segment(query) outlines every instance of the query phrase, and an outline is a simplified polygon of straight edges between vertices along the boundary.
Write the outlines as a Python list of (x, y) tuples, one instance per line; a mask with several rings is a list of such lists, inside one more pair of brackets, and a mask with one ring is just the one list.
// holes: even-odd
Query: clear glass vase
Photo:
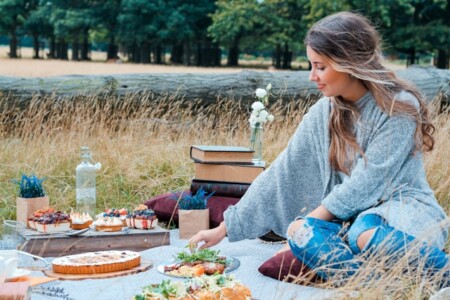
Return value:
[(260, 122), (250, 126), (250, 148), (254, 151), (253, 158), (253, 163), (258, 164), (259, 164), (263, 163), (262, 155), (263, 145), (263, 141), (264, 133), (263, 126)]

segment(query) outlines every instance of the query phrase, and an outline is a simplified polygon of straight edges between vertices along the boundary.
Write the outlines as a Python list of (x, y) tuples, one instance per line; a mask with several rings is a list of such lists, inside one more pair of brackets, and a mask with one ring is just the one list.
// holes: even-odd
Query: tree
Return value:
[(256, 25), (260, 12), (258, 3), (256, 1), (246, 0), (217, 0), (217, 9), (212, 16), (212, 23), (208, 30), (209, 35), (211, 36), (213, 40), (228, 48), (228, 55), (227, 66), (238, 66), (239, 46), (242, 38), (250, 36)]
[(123, 1), (121, 7), (121, 12), (118, 17), (119, 23), (120, 25), (119, 34), (121, 42), (128, 46), (132, 62), (151, 63), (151, 45), (159, 43), (158, 36), (158, 32), (164, 21), (165, 1), (161, 0), (154, 1), (138, 0), (129, 0), (127, 1)]
[(18, 30), (20, 29), (27, 17), (27, 10), (29, 5), (26, 0), (2, 0), (0, 3), (0, 10), (2, 13), (0, 20), (0, 27), (4, 32), (8, 33), (10, 39), (9, 48), (10, 46), (9, 57), (12, 58), (17, 58), (19, 57), (17, 52), (18, 48)]
[(31, 35), (33, 39), (33, 51), (34, 49), (33, 58), (40, 58), (39, 52), (40, 50), (40, 37), (52, 38), (53, 32), (53, 27), (50, 22), (51, 8), (51, 4), (46, 1), (41, 1), (36, 0), (34, 1), (29, 1), (31, 9), (29, 15), (24, 24), (27, 33)]
[(91, 8), (92, 12), (93, 22), (91, 23), (96, 24), (97, 30), (102, 30), (103, 28), (106, 32), (106, 40), (108, 44), (107, 49), (107, 59), (116, 59), (118, 55), (117, 35), (119, 30), (119, 26), (118, 17), (121, 11), (121, 4), (122, 0), (106, 0), (102, 1), (94, 1)]

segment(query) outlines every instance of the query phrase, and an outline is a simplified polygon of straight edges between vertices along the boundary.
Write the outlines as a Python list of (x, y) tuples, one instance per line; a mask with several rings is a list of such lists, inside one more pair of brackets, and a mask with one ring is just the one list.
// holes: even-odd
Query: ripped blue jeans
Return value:
[[(308, 217), (304, 219), (304, 224), (288, 238), (288, 242), (293, 253), (296, 257), (325, 280), (338, 275), (345, 277), (349, 277), (357, 271), (362, 263), (356, 256), (362, 253), (374, 253), (380, 251), (392, 257), (392, 263), (411, 249), (417, 249), (419, 259), (415, 260), (416, 265), (420, 259), (424, 264), (424, 270), (431, 274), (441, 270), (447, 270), (443, 278), (448, 286), (450, 261), (449, 257), (442, 251), (425, 243), (417, 243), (415, 238), (390, 226), (379, 215), (371, 214), (357, 219), (349, 228), (344, 228), (341, 224)], [(361, 251), (357, 244), (358, 237), (364, 232), (374, 228), (374, 233)]]

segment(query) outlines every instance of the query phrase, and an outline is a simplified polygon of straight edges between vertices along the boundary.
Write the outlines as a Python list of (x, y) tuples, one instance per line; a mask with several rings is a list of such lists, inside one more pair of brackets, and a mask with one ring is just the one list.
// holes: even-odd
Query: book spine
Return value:
[(207, 193), (214, 192), (214, 196), (234, 197), (239, 198), (243, 196), (251, 184), (239, 183), (225, 183), (221, 182), (199, 181), (193, 180), (191, 183), (190, 190), (193, 195), (201, 188)]

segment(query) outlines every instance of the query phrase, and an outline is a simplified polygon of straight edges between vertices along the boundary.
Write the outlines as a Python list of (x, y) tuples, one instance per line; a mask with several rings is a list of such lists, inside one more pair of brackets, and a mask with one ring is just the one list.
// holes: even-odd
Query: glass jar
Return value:
[(258, 122), (253, 125), (250, 126), (250, 148), (254, 151), (253, 158), (253, 163), (257, 164), (263, 162), (262, 158), (263, 140), (264, 133), (263, 126), (262, 124)]

